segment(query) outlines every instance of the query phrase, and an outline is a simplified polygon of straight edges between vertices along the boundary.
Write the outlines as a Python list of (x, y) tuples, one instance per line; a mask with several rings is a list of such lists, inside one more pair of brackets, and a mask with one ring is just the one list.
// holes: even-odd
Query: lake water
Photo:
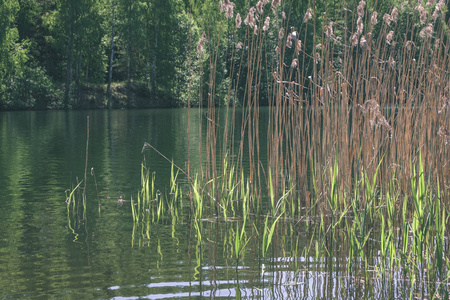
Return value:
[[(199, 242), (192, 220), (182, 214), (175, 220), (167, 220), (150, 226), (147, 233), (135, 228), (129, 199), (136, 196), (141, 186), (141, 165), (144, 159), (151, 172), (156, 172), (156, 186), (164, 195), (169, 187), (170, 163), (151, 149), (141, 153), (144, 143), (148, 142), (183, 169), (188, 159), (188, 146), (194, 170), (201, 163), (198, 155), (199, 137), (199, 110), (191, 110), (189, 139), (187, 135), (188, 109), (167, 110), (125, 110), (38, 112), (0, 112), (0, 257), (0, 299), (28, 298), (41, 299), (103, 299), (240, 298), (281, 299), (380, 298), (378, 285), (366, 285), (346, 274), (348, 247), (340, 242), (340, 235), (335, 236), (332, 241), (322, 240), (326, 244), (328, 253), (326, 257), (302, 255), (312, 237), (302, 222), (282, 224), (274, 238), (270, 253), (264, 259), (254, 253), (261, 253), (258, 243), (249, 243), (238, 261), (234, 255), (235, 222), (225, 222), (216, 219), (202, 220), (202, 238)], [(89, 125), (86, 211), (78, 214), (69, 213), (66, 203), (68, 192), (84, 177), (86, 158), (87, 119), (89, 115)], [(266, 133), (268, 110), (262, 108), (260, 118), (261, 132)], [(258, 224), (248, 229), (249, 234), (256, 234), (262, 230)], [(265, 165), (266, 147), (261, 147), (261, 163)], [(264, 134), (260, 134), (261, 144), (265, 144)], [(202, 114), (202, 123), (206, 124), (206, 117)]]
[[(123, 299), (145, 297), (153, 299), (203, 297), (235, 297), (237, 293), (264, 294), (264, 287), (248, 283), (252, 280), (263, 283), (260, 279), (261, 262), (250, 260), (249, 265), (236, 267), (236, 261), (222, 254), (220, 248), (203, 250), (203, 259), (199, 261), (190, 226), (182, 221), (174, 226), (153, 226), (150, 240), (144, 247), (133, 240), (133, 225), (129, 202), (118, 203), (117, 198), (130, 199), (140, 187), (140, 173), (144, 155), (148, 167), (157, 174), (157, 185), (162, 191), (167, 187), (170, 174), (170, 164), (152, 150), (141, 153), (144, 142), (149, 142), (166, 156), (183, 168), (187, 159), (188, 140), (186, 130), (188, 117), (186, 109), (174, 110), (124, 110), (36, 112), (0, 112), (0, 248), (0, 296), (4, 298), (78, 299), (111, 298)], [(87, 216), (81, 220), (69, 220), (66, 203), (67, 190), (73, 188), (84, 176), (86, 152), (87, 115), (90, 123), (89, 132)], [(198, 164), (198, 111), (192, 109), (190, 135), (191, 161)]]

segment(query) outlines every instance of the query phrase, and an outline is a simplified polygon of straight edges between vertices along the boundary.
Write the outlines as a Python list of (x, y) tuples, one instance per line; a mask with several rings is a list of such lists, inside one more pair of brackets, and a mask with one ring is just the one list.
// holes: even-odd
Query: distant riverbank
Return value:
[(51, 93), (37, 93), (28, 98), (29, 95), (17, 96), (18, 99), (11, 99), (2, 103), (0, 107), (0, 111), (31, 110), (51, 110), (74, 109), (90, 109), (119, 108), (170, 108), (183, 106), (181, 102), (158, 91), (154, 92), (144, 83), (138, 82), (121, 82), (111, 84), (111, 101), (108, 101), (107, 88), (107, 84), (82, 84), (73, 88), (69, 96), (68, 104), (64, 103), (64, 87), (58, 88), (54, 88)]
[[(177, 100), (156, 92), (152, 92), (145, 84), (131, 82), (133, 83), (116, 83), (111, 85), (111, 108), (168, 108), (181, 106), (180, 105)], [(74, 104), (73, 102), (73, 108), (84, 109), (109, 108), (108, 102), (107, 89), (107, 85), (85, 85), (80, 88)]]

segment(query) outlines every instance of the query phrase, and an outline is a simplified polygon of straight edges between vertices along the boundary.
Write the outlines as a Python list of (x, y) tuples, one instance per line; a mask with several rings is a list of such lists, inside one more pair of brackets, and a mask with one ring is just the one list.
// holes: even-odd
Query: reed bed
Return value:
[[(171, 191), (167, 197), (155, 193), (151, 178), (143, 166), (142, 189), (132, 207), (135, 226), (145, 233), (153, 223), (182, 221), (193, 225), (199, 251), (205, 242), (205, 225), (212, 223), (230, 228), (224, 244), (233, 239), (233, 247), (226, 247), (238, 261), (249, 252), (261, 258), (281, 256), (292, 257), (293, 268), (298, 268), (298, 257), (333, 257), (336, 251), (345, 252), (345, 277), (355, 284), (355, 279), (377, 285), (382, 297), (392, 297), (392, 281), (399, 283), (402, 298), (411, 298), (418, 293), (425, 297), (438, 298), (447, 297), (450, 272), (448, 223), (450, 182), (450, 90), (448, 26), (444, 17), (448, 9), (443, 0), (422, 6), (421, 1), (394, 7), (382, 17), (363, 1), (344, 6), (340, 14), (344, 19), (333, 20), (312, 7), (307, 10), (298, 32), (290, 29), (290, 1), (260, 1), (249, 9), (243, 25), (240, 15), (236, 16), (234, 36), (246, 36), (241, 42), (233, 39), (226, 106), (227, 112), (224, 128), (217, 126), (215, 78), (223, 31), (206, 30), (198, 44), (199, 56), (208, 55), (207, 108), (199, 108), (199, 116), (206, 115), (206, 148), (199, 146), (199, 155), (205, 163), (195, 170), (189, 161), (185, 172), (189, 192), (187, 198), (178, 190), (177, 175), (172, 175)], [(262, 84), (267, 84), (270, 113), (269, 125), (265, 133), (259, 124), (259, 101)], [(229, 1), (219, 1), (225, 23), (233, 17), (234, 4)], [(242, 124), (235, 124), (237, 102), (242, 103)], [(267, 166), (262, 163), (260, 147), (267, 147)], [(267, 133), (267, 145), (261, 145), (259, 136)], [(299, 239), (307, 238), (307, 244), (300, 247)], [(276, 49), (267, 49), (266, 45), (272, 45), (275, 38)], [(243, 90), (243, 99), (237, 99), (238, 90)], [(274, 246), (273, 239), (281, 242)]]
[[(289, 27), (288, 1), (284, 7), (275, 0), (270, 8), (267, 1), (259, 1), (256, 6), (249, 9), (246, 25), (235, 29), (246, 31), (246, 39), (235, 45), (248, 53), (237, 58), (239, 66), (243, 65), (240, 59), (246, 59), (247, 70), (229, 71), (235, 78), (230, 85), (227, 105), (234, 106), (232, 91), (244, 88), (242, 125), (235, 129), (233, 113), (220, 135), (215, 121), (214, 75), (221, 33), (209, 33), (210, 68), (207, 129), (206, 138), (206, 170), (201, 174), (206, 182), (213, 180), (216, 186), (227, 186), (231, 176), (223, 176), (216, 170), (223, 167), (223, 174), (234, 172), (234, 184), (242, 183), (241, 174), (248, 174), (253, 198), (260, 200), (272, 192), (277, 199), (288, 191), (295, 202), (301, 198), (308, 209), (319, 203), (326, 210), (340, 198), (341, 206), (344, 196), (353, 195), (366, 177), (374, 178), (374, 188), (385, 185), (395, 176), (401, 191), (406, 191), (413, 176), (412, 165), (418, 167), (420, 154), (426, 167), (426, 176), (439, 181), (443, 195), (441, 201), (448, 205), (450, 165), (449, 140), (450, 117), (449, 108), (449, 64), (448, 25), (442, 17), (446, 8), (443, 1), (424, 7), (420, 4), (406, 4), (399, 8), (395, 7), (382, 19), (361, 0), (353, 12), (345, 7), (342, 12), (345, 21), (322, 19), (323, 28), (317, 29), (316, 23), (309, 24), (319, 12), (308, 10), (295, 41)], [(269, 73), (269, 94), (271, 114), (267, 134), (269, 142), (264, 146), (259, 143), (260, 132), (258, 114), (262, 72)], [(270, 24), (278, 35), (278, 44), (275, 50), (264, 48)], [(261, 165), (260, 146), (267, 147), (269, 165)], [(266, 60), (268, 51), (275, 51), (275, 63)], [(304, 43), (310, 43), (308, 31), (313, 31), (311, 47), (303, 47)], [(238, 86), (240, 76), (246, 76), (245, 87)], [(235, 135), (240, 136), (239, 145), (233, 145)], [(233, 3), (225, 1), (223, 10), (227, 11), (227, 5), (234, 7)], [(218, 136), (223, 136), (222, 148), (218, 147)], [(368, 200), (365, 193), (360, 193), (363, 203)], [(244, 156), (250, 162), (243, 166)], [(235, 49), (233, 57), (241, 50)], [(304, 35), (308, 42), (300, 39)]]
[[(237, 268), (250, 260), (258, 260), (262, 279), (265, 273), (265, 263), (275, 273), (288, 269), (298, 275), (314, 271), (312, 260), (322, 265), (321, 261), (336, 260), (328, 263), (331, 269), (338, 268), (339, 277), (350, 281), (350, 286), (359, 285), (362, 290), (372, 286), (381, 297), (388, 298), (395, 294), (405, 298), (419, 294), (428, 298), (448, 297), (450, 270), (448, 231), (448, 210), (441, 201), (441, 190), (438, 184), (426, 179), (423, 163), (419, 163), (419, 168), (411, 170), (415, 175), (411, 181), (407, 191), (413, 199), (403, 194), (396, 178), (392, 178), (386, 186), (375, 188), (374, 179), (367, 177), (361, 184), (367, 200), (363, 203), (360, 195), (356, 193), (351, 197), (344, 199), (342, 208), (330, 206), (330, 213), (313, 212), (298, 208), (296, 203), (290, 201), (287, 194), (272, 203), (269, 199), (261, 208), (251, 197), (251, 186), (248, 178), (238, 191), (233, 191), (217, 199), (206, 193), (206, 187), (213, 184), (196, 180), (190, 185), (194, 194), (190, 200), (183, 194), (175, 180), (176, 175), (172, 175), (170, 193), (164, 195), (154, 188), (155, 177), (143, 166), (142, 189), (135, 201), (131, 201), (133, 220), (132, 246), (150, 246), (152, 227), (172, 226), (172, 239), (177, 239), (177, 226), (182, 223), (190, 227), (191, 240), (195, 246), (198, 267), (210, 263), (204, 254), (218, 256), (216, 245), (222, 248), (222, 255), (234, 262)], [(279, 265), (273, 263), (273, 259), (279, 257), (287, 262)], [(289, 279), (284, 279), (274, 285), (281, 288)], [(322, 277), (330, 276), (328, 271), (322, 271)]]
[[(293, 201), (302, 201), (298, 206), (310, 208), (317, 205), (326, 210), (331, 210), (329, 198), (336, 206), (335, 199), (354, 194), (366, 176), (374, 178), (376, 187), (387, 184), (394, 176), (402, 190), (406, 191), (412, 178), (411, 165), (418, 166), (420, 154), (426, 167), (427, 177), (439, 180), (444, 199), (448, 205), (450, 165), (449, 145), (450, 141), (449, 91), (448, 26), (443, 17), (447, 8), (444, 2), (432, 3), (424, 7), (420, 4), (406, 4), (394, 8), (382, 18), (362, 0), (352, 12), (350, 3), (342, 11), (343, 20), (331, 20), (324, 14), (308, 8), (295, 40), (290, 28), (289, 11), (290, 3), (259, 1), (256, 6), (250, 8), (243, 24), (239, 15), (236, 20), (231, 48), (230, 79), (226, 103), (227, 115), (223, 129), (217, 126), (215, 77), (217, 72), (217, 61), (225, 32), (210, 30), (203, 34), (198, 46), (199, 53), (208, 57), (209, 69), (206, 92), (203, 96), (204, 85), (200, 86), (200, 96), (207, 98), (207, 108), (199, 108), (199, 115), (207, 119), (205, 148), (199, 147), (199, 156), (207, 162), (197, 170), (199, 179), (215, 184), (206, 188), (217, 198), (228, 187), (243, 183), (242, 173), (249, 177), (252, 198), (259, 202), (268, 195), (277, 199), (289, 191)], [(261, 88), (266, 83), (271, 113), (267, 132), (261, 132), (258, 113)], [(232, 18), (235, 5), (228, 0), (219, 5), (224, 14), (223, 19)], [(241, 124), (234, 124), (237, 102), (243, 105)], [(260, 147), (267, 147), (269, 165), (261, 164)], [(258, 137), (267, 133), (268, 143), (262, 146)], [(266, 44), (273, 45), (274, 36), (279, 37), (275, 49), (267, 49)], [(316, 24), (316, 15), (324, 16), (320, 24)], [(238, 90), (243, 90), (243, 99), (237, 99)], [(244, 41), (237, 41), (236, 36), (245, 36)], [(364, 204), (366, 194), (360, 192)]]

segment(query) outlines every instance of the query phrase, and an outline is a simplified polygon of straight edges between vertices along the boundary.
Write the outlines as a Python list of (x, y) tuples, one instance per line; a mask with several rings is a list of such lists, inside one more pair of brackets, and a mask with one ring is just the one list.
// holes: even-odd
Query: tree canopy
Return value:
[[(238, 104), (246, 97), (245, 76), (239, 76), (239, 70), (257, 67), (261, 78), (257, 79), (260, 90), (259, 101), (263, 104), (268, 103), (268, 95), (270, 72), (275, 66), (276, 55), (275, 50), (280, 44), (278, 36), (282, 27), (288, 34), (292, 25), (296, 29), (306, 52), (312, 53), (313, 40), (320, 44), (324, 29), (333, 19), (336, 31), (350, 29), (354, 25), (344, 23), (351, 21), (359, 1), (303, 1), (235, 0), (230, 11), (223, 11), (223, 5), (231, 1), (213, 0), (2, 0), (0, 8), (0, 110), (11, 109), (54, 109), (58, 108), (184, 106), (189, 105), (203, 105), (207, 97), (201, 96), (215, 93), (215, 105), (223, 105), (230, 95), (228, 90), (232, 82), (243, 82), (233, 93)], [(366, 9), (368, 13), (377, 10), (380, 17), (399, 3), (392, 1), (369, 2)], [(236, 15), (240, 15), (244, 24), (253, 7), (258, 29), (251, 26), (236, 27)], [(260, 57), (248, 57), (250, 52), (240, 51), (236, 46), (241, 44), (245, 48), (260, 49)], [(305, 14), (309, 8), (314, 12), (311, 23), (304, 22)], [(301, 61), (304, 68), (313, 68), (312, 59)], [(203, 52), (196, 49), (204, 32)], [(214, 71), (214, 92), (210, 85), (210, 73)], [(294, 54), (295, 48), (286, 48), (286, 56)], [(261, 30), (266, 21), (268, 28)], [(381, 30), (379, 25), (373, 31)]]

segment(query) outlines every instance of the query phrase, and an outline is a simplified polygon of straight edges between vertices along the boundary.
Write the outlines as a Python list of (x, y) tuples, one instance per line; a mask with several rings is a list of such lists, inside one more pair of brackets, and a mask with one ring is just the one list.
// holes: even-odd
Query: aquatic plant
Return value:
[(276, 217), (272, 223), (269, 229), (269, 215), (267, 215), (265, 220), (263, 233), (262, 234), (263, 238), (262, 243), (262, 257), (266, 257), (267, 252), (272, 241), (273, 236), (275, 231), (275, 227), (282, 214), (281, 214), (277, 217)]
[[(184, 174), (190, 201), (189, 219), (193, 222), (199, 246), (204, 242), (202, 220), (224, 224), (236, 221), (233, 239), (234, 257), (239, 258), (247, 251), (253, 251), (264, 258), (278, 254), (286, 255), (285, 242), (273, 243), (274, 237), (284, 241), (283, 229), (302, 225), (302, 230), (288, 236), (297, 245), (290, 248), (293, 256), (314, 257), (318, 263), (322, 256), (330, 257), (336, 247), (346, 256), (346, 276), (353, 278), (360, 276), (380, 285), (381, 295), (386, 298), (391, 292), (389, 283), (400, 275), (404, 298), (428, 290), (436, 293), (448, 281), (449, 261), (445, 254), (448, 244), (449, 171), (450, 155), (445, 133), (450, 126), (448, 74), (450, 45), (442, 41), (448, 39), (447, 23), (439, 17), (431, 28), (423, 10), (409, 3), (402, 8), (394, 8), (378, 22), (378, 12), (361, 0), (354, 11), (342, 10), (343, 20), (335, 20), (324, 14), (318, 27), (318, 13), (312, 8), (306, 11), (303, 23), (295, 35), (295, 39), (311, 40), (312, 44), (300, 43), (294, 50), (287, 3), (274, 1), (271, 10), (264, 9), (266, 3), (259, 3), (259, 9), (251, 6), (245, 19), (231, 23), (236, 36), (245, 38), (238, 43), (231, 41), (230, 79), (225, 100), (226, 112), (224, 121), (216, 112), (217, 96), (218, 57), (223, 43), (224, 27), (206, 28), (199, 43), (201, 55), (205, 55), (207, 86), (199, 85), (201, 103), (205, 97), (206, 108), (199, 106), (199, 132), (206, 131), (198, 149), (201, 162), (197, 170), (190, 167), (186, 172), (172, 162), (171, 188), (170, 197), (158, 196), (148, 212), (157, 214), (156, 224), (176, 213), (183, 196), (175, 191), (181, 184), (178, 175)], [(269, 115), (266, 132), (262, 131), (259, 118), (259, 103), (263, 83), (269, 103)], [(298, 248), (300, 234), (308, 234), (303, 250)], [(246, 232), (247, 223), (259, 233), (249, 238)], [(268, 158), (261, 158), (260, 147), (267, 147)], [(241, 124), (236, 124), (236, 113), (241, 113)], [(275, 41), (276, 49), (265, 49)], [(293, 266), (300, 272), (297, 257)], [(242, 110), (236, 110), (236, 104), (242, 104)], [(148, 175), (142, 185), (148, 185)], [(146, 214), (137, 202), (141, 214)]]

